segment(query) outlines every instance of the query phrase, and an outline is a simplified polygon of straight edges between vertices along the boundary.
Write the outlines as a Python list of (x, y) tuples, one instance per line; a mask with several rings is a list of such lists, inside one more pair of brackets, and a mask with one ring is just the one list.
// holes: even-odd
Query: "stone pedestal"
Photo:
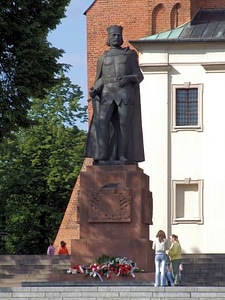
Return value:
[(138, 267), (148, 272), (154, 272), (154, 267), (153, 254), (149, 237), (149, 226), (152, 222), (152, 198), (149, 189), (149, 177), (136, 165), (123, 165), (97, 166), (88, 166), (86, 172), (80, 172), (80, 194), (78, 200), (78, 221), (80, 224), (80, 239), (75, 239), (71, 241), (71, 266), (79, 264), (87, 264), (93, 262), (94, 258), (104, 255), (126, 257), (137, 263)]

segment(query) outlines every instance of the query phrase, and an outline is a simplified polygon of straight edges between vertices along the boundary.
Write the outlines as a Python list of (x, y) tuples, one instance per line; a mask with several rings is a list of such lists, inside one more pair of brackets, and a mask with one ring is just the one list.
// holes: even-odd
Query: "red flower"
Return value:
[(68, 273), (76, 274), (77, 273), (84, 273), (86, 277), (89, 273), (92, 277), (93, 276), (99, 275), (98, 276), (102, 282), (103, 281), (101, 276), (106, 275), (107, 278), (110, 278), (110, 272), (112, 272), (118, 276), (116, 277), (124, 276), (129, 274), (130, 276), (135, 277), (134, 273), (137, 268), (136, 264), (133, 264), (131, 260), (127, 260), (125, 256), (123, 259), (113, 257), (109, 257), (104, 255), (98, 259), (94, 262), (87, 266), (76, 265), (70, 268), (67, 272)]

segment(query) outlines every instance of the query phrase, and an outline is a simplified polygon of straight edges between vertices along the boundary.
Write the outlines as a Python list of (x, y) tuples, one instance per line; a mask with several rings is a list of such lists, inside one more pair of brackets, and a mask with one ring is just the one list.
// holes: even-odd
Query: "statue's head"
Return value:
[(110, 46), (115, 46), (117, 47), (122, 45), (123, 43), (123, 39), (122, 35), (123, 27), (115, 25), (114, 25), (107, 27), (108, 34), (108, 38), (107, 45)]

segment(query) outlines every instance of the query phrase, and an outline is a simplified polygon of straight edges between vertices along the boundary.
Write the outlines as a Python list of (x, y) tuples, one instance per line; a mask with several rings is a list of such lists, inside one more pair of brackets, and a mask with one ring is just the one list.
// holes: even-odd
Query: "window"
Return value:
[(179, 130), (202, 130), (202, 85), (194, 85), (187, 83), (183, 85), (173, 85), (172, 94), (172, 130), (176, 131)]
[(194, 126), (198, 125), (198, 90), (197, 88), (185, 89), (178, 88), (177, 90), (176, 88), (176, 126), (187, 126), (194, 125)]
[(176, 180), (172, 181), (172, 207), (171, 205), (172, 211), (172, 224), (185, 223), (196, 223), (203, 224), (203, 214), (202, 210), (203, 204), (203, 180), (192, 180), (189, 178), (182, 181)]

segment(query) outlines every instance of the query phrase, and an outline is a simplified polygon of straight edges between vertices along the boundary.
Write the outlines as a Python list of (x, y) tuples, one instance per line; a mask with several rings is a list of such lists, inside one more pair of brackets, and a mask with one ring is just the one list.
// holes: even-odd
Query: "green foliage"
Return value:
[(29, 112), (29, 117), (38, 124), (26, 129), (22, 129), (10, 138), (4, 138), (3, 142), (0, 146), (1, 159), (0, 162), (0, 174), (1, 178), (0, 187), (0, 202), (1, 206), (0, 215), (0, 230), (7, 230), (8, 236), (7, 245), (7, 253), (22, 254), (37, 254), (45, 253), (50, 239), (54, 239), (59, 227), (77, 177), (83, 162), (83, 154), (86, 137), (86, 133), (75, 125), (81, 117), (84, 122), (87, 118), (86, 107), (81, 107), (79, 101), (82, 97), (82, 93), (77, 85), (73, 85), (68, 78), (61, 76), (60, 83), (49, 91), (47, 97), (43, 99), (34, 98), (32, 108)]
[(95, 259), (95, 263), (99, 264), (103, 264), (110, 261), (113, 261), (117, 258), (114, 256), (110, 256), (103, 254), (102, 256), (98, 257)]
[(63, 50), (52, 47), (47, 38), (49, 31), (55, 29), (61, 18), (65, 17), (65, 7), (69, 4), (70, 0), (17, 0), (13, 1), (9, 0), (1, 0), (0, 11), (0, 34), (1, 38), (0, 53), (0, 141), (13, 130), (17, 130), (21, 126), (26, 128), (32, 123), (28, 116), (28, 111), (31, 106), (30, 97), (44, 97), (46, 90), (54, 86), (57, 82), (56, 74), (58, 74), (70, 66), (57, 63), (58, 58), (62, 56)]

